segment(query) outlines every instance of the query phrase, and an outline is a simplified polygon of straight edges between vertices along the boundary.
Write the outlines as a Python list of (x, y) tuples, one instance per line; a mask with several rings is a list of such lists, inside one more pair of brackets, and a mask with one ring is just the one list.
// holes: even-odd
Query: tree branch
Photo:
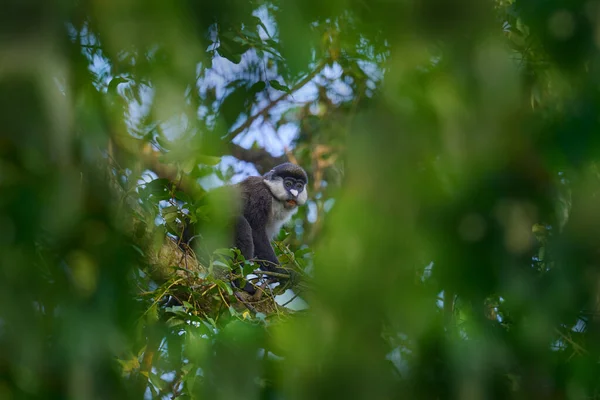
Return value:
[[(143, 215), (143, 211), (139, 203), (119, 186), (117, 175), (108, 167), (107, 172), (107, 178), (116, 200), (120, 203), (117, 208), (119, 214), (117, 218), (123, 221), (125, 230), (131, 233), (132, 237), (141, 248), (148, 264), (148, 272), (153, 279), (158, 282), (163, 282), (175, 276), (187, 279), (197, 276), (200, 272), (205, 272), (206, 268), (190, 252), (182, 250), (174, 240), (167, 238), (157, 246), (154, 240), (154, 228), (135, 218), (130, 218), (132, 213)], [(180, 267), (175, 271), (174, 266)]]
[(287, 97), (297, 91), (311, 81), (317, 75), (322, 71), (327, 64), (325, 59), (318, 64), (316, 68), (293, 86), (288, 93), (284, 93), (271, 102), (264, 108), (262, 110), (251, 116), (240, 126), (225, 136), (225, 139), (232, 140), (238, 135), (247, 129), (260, 117), (266, 118), (270, 110)]
[[(247, 149), (231, 142), (229, 146), (231, 155), (241, 161), (252, 163), (261, 174), (267, 172), (275, 166), (289, 160), (287, 156), (274, 156), (264, 149), (260, 148)], [(145, 148), (142, 152), (142, 161), (144, 165), (155, 172), (159, 177), (168, 179), (176, 184), (178, 189), (187, 193), (192, 193), (195, 185), (185, 177), (179, 176), (176, 167), (164, 164), (159, 161), (157, 152), (151, 149)], [(225, 136), (230, 141), (247, 129), (260, 117), (267, 118), (269, 111), (282, 101), (303, 87), (317, 76), (324, 68), (328, 64), (325, 59), (318, 64), (316, 68), (293, 86), (288, 93), (284, 93), (272, 101), (260, 111), (250, 117), (240, 126)]]
[(186, 193), (191, 196), (198, 190), (198, 186), (196, 182), (188, 176), (181, 174), (176, 166), (168, 164), (162, 163), (159, 158), (161, 153), (151, 148), (151, 146), (146, 146), (143, 150), (140, 159), (144, 167), (156, 173), (158, 177), (167, 179), (176, 185), (176, 189)]
[(232, 143), (230, 146), (230, 151), (231, 155), (239, 160), (254, 164), (259, 173), (263, 174), (277, 165), (288, 161), (287, 156), (274, 156), (264, 149), (262, 148), (255, 148), (247, 149)]

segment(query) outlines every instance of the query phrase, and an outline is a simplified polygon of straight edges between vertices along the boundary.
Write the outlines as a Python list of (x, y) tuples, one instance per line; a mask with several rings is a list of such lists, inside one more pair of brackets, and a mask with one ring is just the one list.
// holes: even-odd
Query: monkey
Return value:
[[(308, 177), (304, 169), (292, 163), (284, 163), (277, 166), (262, 176), (251, 176), (235, 185), (228, 186), (228, 195), (233, 197), (233, 212), (230, 216), (233, 223), (234, 238), (233, 244), (247, 260), (256, 260), (260, 270), (288, 274), (286, 270), (282, 269), (272, 246), (271, 241), (279, 232), (283, 225), (288, 222), (297, 211), (299, 207), (306, 204), (308, 197), (307, 187)], [(184, 231), (183, 238), (187, 243), (192, 236), (191, 225), (187, 224)], [(249, 283), (242, 289), (251, 294), (255, 293), (255, 286)]]

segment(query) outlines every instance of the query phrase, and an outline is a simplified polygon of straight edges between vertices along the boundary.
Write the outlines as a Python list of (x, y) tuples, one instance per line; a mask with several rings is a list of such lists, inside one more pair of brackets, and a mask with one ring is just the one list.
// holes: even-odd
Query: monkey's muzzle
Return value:
[(295, 207), (298, 205), (297, 201), (293, 199), (292, 199), (285, 201), (286, 206), (290, 208)]

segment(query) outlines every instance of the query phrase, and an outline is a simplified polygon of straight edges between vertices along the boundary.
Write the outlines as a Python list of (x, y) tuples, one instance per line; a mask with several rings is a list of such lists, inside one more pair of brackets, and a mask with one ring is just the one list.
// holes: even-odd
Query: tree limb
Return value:
[[(163, 282), (174, 276), (190, 279), (207, 270), (190, 252), (182, 250), (175, 241), (167, 237), (157, 246), (154, 240), (154, 230), (152, 226), (148, 226), (135, 218), (129, 218), (132, 213), (144, 215), (140, 205), (132, 196), (128, 195), (118, 183), (116, 174), (109, 168), (107, 175), (109, 183), (116, 198), (120, 203), (117, 208), (120, 215), (116, 217), (125, 224), (125, 230), (131, 233), (136, 242), (140, 246), (149, 265), (148, 272), (155, 281)], [(180, 268), (175, 271), (174, 266)]]
[[(247, 149), (231, 142), (235, 137), (250, 127), (259, 117), (267, 118), (269, 111), (282, 101), (303, 87), (317, 76), (327, 65), (327, 61), (323, 59), (314, 70), (299, 81), (288, 92), (281, 95), (272, 101), (260, 111), (250, 117), (241, 125), (225, 136), (230, 142), (229, 146), (231, 155), (241, 161), (249, 162), (253, 164), (261, 174), (267, 172), (275, 166), (289, 160), (287, 156), (274, 156), (264, 149), (260, 148)], [(178, 172), (175, 167), (163, 164), (159, 161), (157, 152), (151, 149), (143, 149), (143, 164), (155, 172), (159, 177), (168, 179), (177, 184), (178, 189), (188, 193), (193, 189), (194, 184), (184, 177), (178, 177)]]
[(260, 117), (266, 118), (268, 116), (268, 112), (279, 103), (290, 95), (297, 91), (311, 81), (317, 75), (322, 71), (327, 64), (327, 60), (323, 60), (318, 64), (316, 68), (293, 86), (290, 91), (281, 95), (272, 101), (265, 107), (262, 110), (251, 116), (241, 125), (237, 128), (225, 136), (225, 139), (232, 140), (238, 135), (247, 129)]
[(255, 148), (247, 149), (232, 143), (230, 146), (231, 155), (239, 160), (251, 163), (255, 166), (258, 172), (262, 174), (270, 170), (277, 165), (288, 161), (287, 156), (274, 156), (264, 149), (262, 148)]

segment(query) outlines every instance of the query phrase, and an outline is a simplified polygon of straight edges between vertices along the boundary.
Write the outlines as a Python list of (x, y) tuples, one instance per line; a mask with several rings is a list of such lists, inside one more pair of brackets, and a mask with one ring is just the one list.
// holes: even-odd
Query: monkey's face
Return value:
[(276, 167), (264, 176), (264, 181), (268, 186), (275, 198), (284, 203), (284, 208), (291, 209), (306, 203), (307, 199), (307, 194), (306, 187), (308, 179), (306, 172), (299, 166), (289, 163), (284, 163)]
[(270, 179), (265, 179), (265, 182), (269, 187), (274, 197), (284, 203), (285, 208), (290, 209), (306, 204), (307, 198), (306, 183), (300, 178), (289, 177), (271, 176)]
[(298, 203), (298, 199), (301, 193), (305, 191), (305, 183), (299, 179), (296, 179), (291, 177), (287, 177), (283, 179), (283, 183), (284, 187), (288, 194), (292, 197), (289, 201)]

